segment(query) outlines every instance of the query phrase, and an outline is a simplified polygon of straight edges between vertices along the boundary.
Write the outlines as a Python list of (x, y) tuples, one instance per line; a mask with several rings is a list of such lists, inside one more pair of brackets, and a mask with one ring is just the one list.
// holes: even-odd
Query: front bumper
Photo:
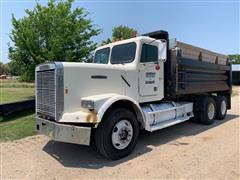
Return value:
[(78, 144), (86, 145), (90, 145), (91, 128), (89, 127), (85, 127), (75, 126), (71, 125), (61, 124), (36, 117), (36, 129), (39, 133), (44, 134), (48, 136), (52, 139), (56, 141), (71, 143)]

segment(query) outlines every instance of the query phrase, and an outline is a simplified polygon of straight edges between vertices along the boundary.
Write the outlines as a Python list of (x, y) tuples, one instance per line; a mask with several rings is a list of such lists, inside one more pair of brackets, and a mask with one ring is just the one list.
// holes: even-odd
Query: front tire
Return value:
[(109, 159), (116, 160), (126, 156), (130, 154), (133, 150), (136, 145), (139, 133), (139, 128), (135, 115), (130, 111), (126, 109), (122, 108), (118, 108), (112, 110), (105, 115), (102, 121), (99, 125), (96, 130), (95, 138), (95, 142), (97, 150), (105, 157)]

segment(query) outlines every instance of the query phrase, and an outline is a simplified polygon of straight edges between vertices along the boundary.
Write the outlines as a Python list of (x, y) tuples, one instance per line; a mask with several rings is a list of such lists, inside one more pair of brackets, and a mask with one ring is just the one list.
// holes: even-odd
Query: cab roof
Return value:
[(152, 40), (156, 40), (156, 39), (145, 36), (140, 36), (136, 37), (124, 40), (114, 42), (98, 47), (96, 50), (102, 49), (108, 47), (112, 47), (116, 45), (124, 44), (132, 42), (135, 42), (143, 40), (147, 40), (151, 41)]

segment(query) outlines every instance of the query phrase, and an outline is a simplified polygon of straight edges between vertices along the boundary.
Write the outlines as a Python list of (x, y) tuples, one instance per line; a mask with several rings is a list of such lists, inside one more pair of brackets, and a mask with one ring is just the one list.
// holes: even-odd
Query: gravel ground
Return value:
[(208, 126), (187, 122), (152, 133), (145, 132), (141, 132), (137, 146), (131, 155), (123, 159), (116, 161), (109, 161), (104, 159), (95, 151), (94, 147), (88, 147), (64, 143), (54, 142), (42, 135), (34, 136), (12, 142), (1, 143), (1, 170), (0, 179), (134, 179), (151, 179), (155, 178), (160, 179), (240, 179), (240, 135), (240, 117), (239, 119), (240, 111), (240, 96), (238, 95), (233, 97), (232, 102), (232, 109), (228, 111), (228, 115), (226, 119), (222, 121), (217, 121), (212, 125)]

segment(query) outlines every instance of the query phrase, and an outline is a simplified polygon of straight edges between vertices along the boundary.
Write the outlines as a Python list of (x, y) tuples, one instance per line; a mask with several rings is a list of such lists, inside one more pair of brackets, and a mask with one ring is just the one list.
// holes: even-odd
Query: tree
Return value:
[(228, 55), (228, 57), (232, 62), (232, 64), (240, 64), (240, 54), (231, 54), (233, 55)]
[(6, 64), (6, 68), (7, 68), (9, 74), (15, 76), (20, 76), (22, 74), (21, 69), (20, 67), (19, 69), (18, 63), (17, 65), (15, 61), (10, 61), (10, 62)]
[(8, 73), (8, 69), (7, 69), (6, 65), (1, 62), (0, 63), (0, 75), (6, 75)]
[(112, 37), (114, 41), (128, 39), (134, 37), (136, 37), (137, 33), (137, 31), (135, 29), (131, 28), (130, 28), (127, 26), (119, 25), (121, 26), (114, 27), (112, 31)]
[(119, 26), (117, 26), (112, 29), (112, 40), (109, 38), (101, 43), (103, 45), (116, 41), (121, 40), (128, 39), (134, 37), (136, 37), (137, 33), (137, 30), (134, 29), (127, 26), (121, 25)]
[(111, 43), (112, 41), (109, 37), (107, 40), (103, 40), (101, 44), (101, 45), (105, 45)]
[(73, 0), (69, 0), (65, 1), (61, 0), (56, 2), (54, 0), (50, 0), (46, 6), (44, 6), (37, 2), (35, 7), (33, 10), (25, 9), (26, 15), (24, 18), (17, 20), (13, 15), (12, 20), (13, 29), (11, 30), (10, 37), (14, 45), (9, 47), (9, 58), (17, 65), (21, 68), (21, 72), (25, 72), (21, 76), (22, 80), (31, 81), (34, 79), (34, 70), (36, 65), (41, 63), (55, 61), (69, 61), (78, 62), (88, 58), (93, 50), (96, 48), (96, 44), (91, 39), (92, 37), (98, 35), (101, 30), (94, 27), (91, 20), (87, 18), (88, 13), (85, 9), (81, 8), (72, 9)]

